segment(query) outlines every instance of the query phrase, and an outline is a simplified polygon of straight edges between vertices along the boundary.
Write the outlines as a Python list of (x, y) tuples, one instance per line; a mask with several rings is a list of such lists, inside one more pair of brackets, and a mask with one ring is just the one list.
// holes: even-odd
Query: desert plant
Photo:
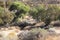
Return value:
[[(42, 21), (40, 20), (44, 19), (45, 15), (45, 6), (42, 4), (36, 7), (33, 7), (30, 12), (30, 13), (34, 19), (36, 19), (38, 21)], [(42, 16), (43, 16), (43, 17), (42, 18)]]
[[(49, 5), (47, 11), (46, 9), (46, 14), (45, 21), (47, 24), (51, 22), (52, 21), (59, 20), (60, 11), (59, 7), (58, 7), (55, 5)], [(48, 20), (47, 21), (47, 19), (48, 19)]]
[(13, 19), (14, 17), (13, 13), (9, 12), (8, 10), (4, 10), (4, 8), (0, 7), (0, 21), (1, 19), (0, 24), (10, 23)]
[(43, 21), (48, 25), (51, 21), (58, 20), (60, 19), (59, 16), (60, 18), (60, 7), (59, 7), (55, 5), (48, 5), (46, 9), (46, 6), (44, 4), (40, 4), (39, 6), (32, 8), (31, 13), (30, 11), (31, 15), (32, 16), (34, 16), (32, 17), (38, 20), (36, 21)]
[(9, 9), (10, 11), (17, 10), (16, 14), (15, 12), (16, 17), (14, 18), (14, 22), (15, 21), (22, 18), (27, 15), (28, 15), (28, 13), (30, 9), (29, 5), (25, 5), (24, 3), (20, 2), (16, 1), (18, 2), (13, 2), (10, 7)]
[(31, 8), (30, 13), (30, 14), (33, 18), (38, 20), (37, 17), (38, 17), (37, 13), (38, 15), (38, 11), (35, 7)]
[[(16, 1), (18, 2), (13, 2), (11, 5), (10, 10), (15, 10), (15, 9), (20, 11), (20, 13), (24, 13), (29, 11), (30, 9), (29, 5), (25, 5), (24, 3), (20, 2)], [(13, 9), (13, 7), (14, 7), (14, 8)]]

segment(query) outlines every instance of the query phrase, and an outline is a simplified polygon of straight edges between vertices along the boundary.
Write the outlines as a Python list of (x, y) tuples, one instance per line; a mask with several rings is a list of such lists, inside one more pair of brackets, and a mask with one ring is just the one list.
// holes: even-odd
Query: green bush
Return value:
[[(20, 16), (17, 16), (17, 19), (15, 19), (19, 22), (20, 20), (21, 19), (25, 18), (23, 17), (27, 15), (28, 15), (28, 14), (32, 16), (32, 17), (38, 21), (43, 21), (47, 24), (48, 24), (52, 21), (56, 20), (60, 20), (60, 7), (59, 7), (55, 5), (50, 5), (50, 4), (46, 6), (47, 5), (41, 4), (39, 6), (33, 7), (32, 8), (27, 5), (23, 4), (25, 3), (19, 2), (15, 2), (11, 4), (14, 5), (13, 9), (17, 9), (19, 12), (16, 13)], [(30, 13), (31, 14), (29, 14), (29, 13)], [(18, 21), (18, 20), (19, 20), (19, 21)]]
[(3, 24), (3, 21), (0, 17), (0, 24)]
[[(16, 17), (14, 20), (17, 22), (19, 18), (19, 22), (22, 17), (23, 20), (24, 16), (28, 15), (30, 10), (30, 6), (25, 4), (24, 3), (19, 1), (19, 3), (17, 0), (15, 3), (14, 1), (11, 5), (11, 8), (9, 8), (13, 10), (11, 11), (16, 10), (18, 11), (15, 13)], [(13, 5), (13, 6), (12, 7), (12, 5)]]
[(32, 17), (38, 20), (36, 21), (43, 21), (47, 24), (48, 24), (52, 21), (56, 20), (60, 20), (60, 7), (59, 7), (55, 5), (48, 5), (47, 8), (44, 4), (40, 4), (40, 5), (34, 8), (32, 8), (31, 12), (30, 10), (31, 16), (34, 16)]
[(12, 5), (15, 5), (17, 9), (18, 10), (19, 10), (23, 13), (29, 12), (30, 8), (29, 5), (25, 5), (24, 3), (20, 2), (17, 1), (17, 2), (12, 3)]
[(4, 24), (9, 23), (13, 20), (14, 16), (13, 13), (10, 12), (6, 10), (3, 9), (5, 8), (0, 7), (0, 24)]
[(37, 19), (38, 15), (37, 17), (38, 11), (34, 6), (32, 9), (31, 7), (30, 14), (34, 19)]
[[(30, 10), (30, 15), (32, 15), (32, 17), (38, 21), (42, 21), (40, 20), (44, 19), (45, 15), (44, 16), (45, 12), (45, 7), (42, 3), (42, 5), (35, 7), (32, 8), (32, 10)], [(42, 16), (43, 16), (43, 17), (42, 18)]]
[[(43, 9), (43, 12), (41, 11), (41, 12), (39, 11), (41, 14), (40, 14), (41, 20), (44, 21), (46, 24), (49, 24), (51, 21), (59, 20), (60, 10), (58, 6), (55, 5), (48, 5), (47, 10), (46, 7), (43, 6), (45, 9)], [(46, 9), (46, 10), (45, 10)], [(42, 13), (41, 12), (42, 12)]]
[(38, 14), (37, 14), (39, 18), (37, 18), (41, 21), (43, 21), (45, 19), (46, 15), (45, 5), (42, 4), (36, 7), (38, 11)]
[(19, 16), (19, 17), (14, 21), (18, 23), (23, 21), (25, 19), (25, 15), (26, 16), (28, 15), (23, 13), (20, 15)]
[[(45, 22), (48, 24), (49, 23), (52, 21), (59, 20), (60, 18), (59, 19), (60, 14), (60, 10), (58, 6), (54, 5), (49, 5), (47, 10), (46, 11), (46, 17), (48, 18), (45, 18)], [(47, 20), (48, 19), (50, 20)]]
[(50, 19), (53, 20), (57, 20), (58, 15), (60, 14), (59, 11), (60, 11), (59, 7), (58, 7), (54, 5), (53, 6), (49, 5), (47, 10), (45, 11), (47, 11), (47, 15), (52, 18)]
[(4, 17), (2, 17), (3, 21), (7, 23), (9, 23), (13, 20), (14, 16), (12, 13), (8, 12), (6, 12), (5, 14), (4, 12)]

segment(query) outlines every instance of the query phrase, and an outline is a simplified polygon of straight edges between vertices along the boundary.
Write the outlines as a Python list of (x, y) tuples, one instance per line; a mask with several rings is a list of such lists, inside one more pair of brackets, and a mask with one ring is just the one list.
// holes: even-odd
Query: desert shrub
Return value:
[(34, 19), (37, 19), (38, 15), (36, 14), (38, 14), (38, 10), (34, 7), (32, 9), (31, 7), (30, 14)]
[(7, 23), (9, 23), (13, 20), (14, 16), (13, 13), (7, 12), (5, 14), (4, 12), (4, 17), (2, 17), (3, 21)]
[(58, 17), (60, 13), (58, 12), (60, 11), (59, 7), (58, 7), (55, 5), (51, 6), (53, 5), (49, 5), (47, 10), (45, 11), (47, 11), (47, 15), (52, 18), (50, 19), (53, 20), (57, 20)]
[(20, 14), (18, 18), (16, 18), (15, 22), (17, 22), (18, 23), (24, 21), (22, 20), (26, 18), (23, 18), (28, 15), (23, 13), (21, 15)]
[(46, 6), (44, 4), (40, 4), (40, 5), (34, 8), (32, 8), (31, 12), (30, 12), (33, 17), (34, 18), (38, 20), (36, 21), (43, 21), (48, 25), (51, 21), (58, 20), (60, 19), (60, 7), (59, 7), (55, 5), (48, 5), (46, 9)]
[(0, 17), (0, 24), (3, 24), (3, 21)]
[(31, 10), (29, 6), (24, 4), (25, 3), (19, 2), (15, 2), (13, 3), (12, 4), (9, 10), (17, 10), (16, 14), (15, 12), (16, 18), (13, 20), (17, 19), (15, 20), (18, 21), (18, 22), (23, 19), (24, 19), (25, 16), (29, 14), (30, 15), (35, 19), (38, 21), (44, 21), (47, 25), (52, 21), (56, 20), (60, 20), (60, 7), (59, 7), (55, 5), (48, 5), (46, 8), (46, 5), (42, 4), (38, 5), (40, 6), (32, 7)]
[(47, 9), (45, 8), (46, 9), (45, 12), (40, 14), (42, 16), (40, 16), (42, 21), (44, 21), (47, 25), (52, 21), (59, 20), (60, 10), (58, 6), (54, 5), (48, 5)]
[[(21, 11), (19, 12), (21, 13), (25, 13), (29, 11), (30, 9), (29, 5), (25, 5), (24, 3), (20, 2), (16, 1), (18, 2), (14, 2), (10, 5), (13, 5), (12, 8), (13, 9), (9, 8), (12, 10), (16, 9)], [(14, 7), (16, 8), (13, 8)]]
[(16, 18), (14, 19), (15, 21), (22, 18), (27, 15), (28, 15), (28, 13), (30, 9), (29, 5), (25, 5), (24, 3), (20, 2), (16, 1), (18, 2), (13, 2), (10, 7), (9, 9), (10, 11), (17, 10), (16, 14), (15, 12)]
[[(34, 19), (35, 18), (37, 21), (42, 21), (40, 20), (44, 19), (45, 15), (45, 6), (43, 4), (36, 7), (33, 7), (31, 11), (30, 12), (30, 13)], [(43, 16), (43, 17), (42, 18), (42, 16)]]
[(10, 23), (13, 19), (14, 17), (13, 13), (10, 12), (6, 10), (3, 9), (5, 8), (0, 7), (0, 24)]
[(46, 16), (46, 14), (45, 5), (41, 4), (43, 5), (40, 5), (36, 7), (38, 11), (38, 14), (37, 14), (39, 18), (37, 19), (42, 20), (44, 20)]
[[(49, 5), (47, 10), (46, 11), (46, 15), (47, 19), (45, 19), (45, 21), (47, 24), (51, 22), (52, 21), (59, 20), (60, 11), (59, 7), (58, 7), (55, 5)], [(50, 20), (47, 20), (48, 19)]]

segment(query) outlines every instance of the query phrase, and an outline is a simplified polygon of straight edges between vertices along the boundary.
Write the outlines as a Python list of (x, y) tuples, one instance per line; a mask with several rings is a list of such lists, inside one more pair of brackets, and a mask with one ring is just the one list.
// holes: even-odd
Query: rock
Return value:
[(36, 33), (38, 34), (34, 34), (29, 31), (25, 31), (21, 32), (18, 36), (19, 40), (38, 40), (39, 37), (37, 36), (40, 34)]
[(26, 30), (31, 30), (33, 28), (37, 28), (34, 26), (27, 26), (23, 29)]
[(55, 30), (53, 29), (55, 28), (49, 28), (48, 32), (50, 33), (48, 34), (56, 34)]
[(55, 26), (60, 26), (60, 21), (59, 20), (57, 21), (53, 21), (49, 24)]
[(26, 23), (27, 22), (21, 22), (19, 23), (15, 23), (12, 25), (17, 26), (21, 27), (19, 28), (22, 29), (30, 24)]
[[(39, 23), (34, 24), (36, 25), (29, 25), (25, 27), (24, 28), (24, 29), (28, 29), (29, 30), (33, 28), (40, 28), (38, 27), (43, 28), (45, 28), (45, 23), (43, 22), (39, 22)], [(46, 26), (46, 28), (47, 28), (47, 27)]]
[(58, 27), (52, 27), (54, 28), (49, 28), (49, 32), (52, 32), (56, 34), (60, 34), (60, 28)]
[(31, 23), (22, 22), (24, 23), (20, 23), (16, 25), (18, 26), (22, 29), (23, 29), (27, 26), (33, 26), (35, 24), (29, 24)]
[(35, 23), (37, 24), (33, 26), (37, 27), (41, 27), (44, 28), (45, 24), (44, 22), (38, 22), (40, 23)]

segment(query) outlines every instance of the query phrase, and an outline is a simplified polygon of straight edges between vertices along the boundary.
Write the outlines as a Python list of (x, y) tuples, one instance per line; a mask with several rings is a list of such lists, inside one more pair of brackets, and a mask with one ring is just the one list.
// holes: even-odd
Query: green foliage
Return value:
[(3, 14), (5, 16), (1, 18), (3, 19), (3, 21), (7, 23), (9, 23), (13, 20), (14, 16), (13, 13), (7, 12)]
[[(12, 3), (13, 7), (12, 5), (14, 11), (15, 8), (17, 11), (15, 14), (16, 16), (15, 22), (20, 22), (24, 17), (24, 16), (28, 15), (30, 10), (30, 6), (25, 4), (24, 3), (19, 1), (20, 2), (17, 1)], [(18, 11), (19, 11), (19, 12), (18, 13)], [(20, 21), (20, 19), (21, 19), (21, 20)]]
[(25, 16), (29, 15), (27, 14), (22, 13), (22, 14), (18, 16), (18, 18), (14, 21), (18, 23), (23, 21), (25, 18)]
[(60, 7), (59, 7), (55, 5), (49, 5), (46, 7), (45, 5), (41, 4), (40, 5), (34, 8), (32, 8), (32, 10), (30, 12), (33, 17), (34, 18), (38, 20), (36, 21), (43, 21), (47, 24), (48, 24), (52, 21), (56, 20), (60, 20)]
[(45, 11), (45, 5), (44, 4), (40, 4), (40, 5), (36, 7), (39, 12)]
[[(35, 19), (38, 21), (41, 21), (45, 16), (44, 17), (45, 13), (45, 7), (42, 3), (42, 5), (35, 7), (33, 7), (31, 11), (30, 12), (30, 13), (33, 17)], [(43, 16), (43, 17), (42, 18), (42, 16)]]
[(0, 24), (3, 24), (3, 21), (0, 17)]
[(2, 15), (4, 12), (3, 13), (4, 9), (5, 8), (0, 7), (0, 16), (4, 16)]
[(45, 12), (45, 16), (44, 14), (45, 18), (44, 16), (44, 22), (48, 24), (49, 23), (52, 21), (59, 20), (60, 10), (58, 6), (54, 5), (48, 5), (48, 7), (46, 11)]
[(47, 10), (45, 11), (47, 11), (47, 15), (52, 18), (50, 19), (53, 20), (57, 20), (58, 14), (59, 16), (59, 11), (60, 11), (58, 7), (54, 5), (53, 6), (49, 5)]
[(39, 18), (38, 17), (38, 22), (40, 19), (40, 21), (45, 19), (46, 15), (45, 5), (42, 4), (36, 7), (38, 11), (38, 14), (37, 14)]
[(47, 22), (47, 24), (50, 23), (52, 21), (59, 20), (60, 12), (60, 10), (58, 6), (54, 5), (49, 5), (46, 11), (46, 16), (44, 20), (46, 24)]
[(15, 2), (11, 5), (15, 5), (17, 9), (21, 11), (23, 13), (29, 12), (30, 8), (29, 5), (25, 5), (24, 3), (20, 2), (16, 1), (18, 2)]
[(5, 8), (0, 7), (0, 24), (9, 23), (12, 21), (14, 17), (13, 13), (10, 12), (6, 10), (3, 9)]
[(31, 17), (32, 15), (35, 20), (38, 16), (37, 17), (38, 11), (37, 9), (33, 7), (32, 9), (31, 7), (30, 13)]

